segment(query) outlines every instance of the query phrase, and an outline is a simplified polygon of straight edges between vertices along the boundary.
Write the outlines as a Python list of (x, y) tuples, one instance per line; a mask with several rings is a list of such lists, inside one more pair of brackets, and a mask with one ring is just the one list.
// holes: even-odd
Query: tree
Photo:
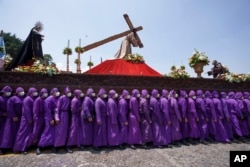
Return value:
[(5, 43), (6, 54), (12, 55), (10, 56), (13, 57), (13, 58), (17, 56), (18, 53), (22, 46), (23, 42), (21, 39), (17, 38), (15, 34), (12, 35), (11, 33), (3, 33), (3, 35)]

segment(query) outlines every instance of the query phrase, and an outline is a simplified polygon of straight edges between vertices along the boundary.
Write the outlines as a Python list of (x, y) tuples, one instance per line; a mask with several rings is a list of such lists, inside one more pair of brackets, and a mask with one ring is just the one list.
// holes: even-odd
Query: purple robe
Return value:
[(55, 125), (55, 139), (54, 146), (56, 147), (65, 146), (67, 142), (68, 135), (69, 121), (70, 120), (69, 115), (71, 102), (71, 98), (66, 94), (71, 93), (71, 89), (70, 91), (69, 87), (66, 87), (64, 91), (65, 94), (59, 97), (55, 111), (55, 121), (60, 123)]
[(120, 144), (119, 132), (118, 115), (118, 105), (116, 99), (118, 97), (114, 96), (116, 95), (116, 92), (114, 90), (110, 90), (109, 93), (109, 98), (107, 104), (107, 126), (108, 144), (110, 146), (116, 146)]
[(203, 140), (208, 138), (208, 122), (209, 120), (207, 110), (206, 112), (206, 107), (205, 102), (203, 98), (203, 91), (201, 90), (197, 90), (196, 95), (197, 97), (195, 103), (196, 101), (196, 111), (198, 115), (199, 119), (198, 126), (200, 130), (200, 138), (203, 139)]
[(229, 142), (229, 138), (227, 136), (226, 131), (224, 127), (223, 122), (222, 122), (224, 118), (224, 113), (223, 113), (221, 100), (219, 99), (219, 95), (217, 91), (214, 91), (212, 92), (213, 96), (213, 101), (215, 110), (217, 117), (217, 121), (215, 123), (216, 130), (215, 139), (216, 141), (225, 142)]
[(33, 95), (34, 92), (37, 92), (37, 89), (32, 87), (30, 87), (27, 96), (24, 98), (22, 108), (22, 115), (20, 123), (20, 126), (18, 130), (15, 142), (13, 149), (14, 152), (17, 152), (22, 151), (20, 152), (26, 151), (26, 150), (30, 145), (31, 147), (32, 141), (33, 122), (33, 103), (36, 96)]
[(243, 137), (244, 136), (248, 136), (249, 134), (249, 129), (247, 123), (248, 125), (247, 120), (247, 116), (248, 112), (247, 112), (245, 107), (244, 109), (244, 104), (242, 99), (243, 97), (243, 96), (242, 92), (236, 92), (235, 97), (238, 105), (237, 106), (237, 110), (242, 113), (242, 116), (239, 122), (240, 124), (241, 129)]
[(177, 101), (175, 97), (176, 96), (176, 92), (173, 90), (171, 90), (169, 96), (169, 114), (171, 122), (171, 129), (172, 141), (177, 141), (182, 139), (182, 136), (180, 128), (180, 122), (182, 121)]
[(82, 117), (81, 115), (82, 120), (83, 138), (83, 145), (91, 145), (93, 144), (94, 130), (94, 125), (95, 125), (93, 120), (95, 117), (95, 104), (94, 100), (95, 94), (93, 89), (91, 88), (90, 87), (87, 91), (86, 96), (82, 105)]
[(103, 146), (107, 146), (108, 142), (107, 144), (107, 104), (106, 100), (107, 96), (105, 89), (101, 88), (99, 91), (98, 96), (95, 102), (95, 108), (96, 116), (95, 121), (94, 135), (94, 139), (93, 146), (96, 147)]
[(247, 122), (248, 128), (250, 131), (250, 93), (248, 92), (244, 92), (244, 97), (243, 101), (245, 114), (245, 118)]
[(50, 93), (51, 95), (44, 101), (45, 119), (45, 128), (42, 134), (38, 144), (39, 147), (54, 146), (55, 136), (55, 111), (58, 98), (56, 95), (57, 92), (59, 92), (57, 88), (53, 88)]
[(198, 123), (199, 119), (198, 115), (196, 111), (196, 107), (194, 99), (195, 95), (195, 93), (192, 89), (189, 93), (189, 96), (187, 104), (187, 113), (189, 128), (189, 137), (192, 138), (196, 138), (194, 139), (200, 138), (200, 131), (199, 133)]
[(7, 119), (7, 102), (10, 97), (11, 97), (12, 89), (11, 87), (7, 86), (5, 86), (1, 91), (2, 95), (0, 97), (0, 145), (1, 147), (1, 143), (3, 135), (3, 134), (5, 123)]
[(77, 90), (74, 91), (74, 97), (71, 102), (71, 121), (69, 129), (69, 135), (67, 143), (67, 146), (75, 146), (75, 145), (79, 147), (81, 146), (83, 140), (82, 127), (81, 115), (82, 107), (82, 100), (80, 96), (80, 95), (82, 92), (82, 91), (77, 89)]
[(189, 137), (189, 129), (188, 125), (187, 110), (187, 101), (186, 96), (187, 94), (185, 90), (180, 90), (180, 97), (178, 99), (178, 104), (180, 112), (182, 118), (182, 122), (180, 124), (181, 128), (182, 138), (185, 139)]
[(129, 109), (130, 109), (128, 119), (129, 129), (128, 140), (128, 144), (141, 144), (142, 142), (141, 132), (140, 128), (140, 124), (139, 107), (139, 101), (138, 99), (140, 95), (139, 91), (137, 89), (133, 89), (132, 92), (132, 96), (130, 100)]
[(228, 109), (227, 100), (227, 94), (224, 92), (219, 93), (221, 94), (221, 98), (220, 98), (221, 100), (222, 108), (224, 115), (223, 124), (226, 131), (227, 136), (229, 139), (233, 139), (233, 128), (231, 120), (231, 115)]
[(127, 117), (128, 113), (128, 100), (126, 99), (130, 98), (129, 93), (127, 90), (123, 90), (121, 97), (119, 100), (118, 108), (119, 112), (119, 116), (117, 117), (119, 117), (120, 133), (120, 144), (127, 144), (128, 142), (128, 121)]
[(206, 91), (205, 94), (205, 100), (206, 110), (208, 115), (209, 123), (208, 121), (209, 136), (213, 138), (214, 138), (216, 133), (216, 129), (215, 125), (217, 120), (217, 115), (215, 111), (214, 105), (211, 92), (210, 91)]
[(48, 96), (48, 92), (46, 88), (42, 88), (40, 92), (39, 97), (38, 97), (34, 100), (33, 107), (33, 119), (34, 123), (33, 132), (32, 139), (33, 137), (33, 143), (36, 144), (39, 142), (40, 138), (45, 127), (45, 120), (44, 116), (45, 112), (44, 107), (44, 101), (47, 97)]
[[(8, 148), (12, 149), (13, 148), (16, 137), (17, 132), (20, 124), (20, 120), (22, 115), (22, 106), (23, 96), (20, 96), (19, 94), (20, 92), (24, 92), (24, 89), (20, 87), (19, 86), (16, 90), (16, 95), (12, 96), (7, 102), (7, 117), (3, 132), (2, 141), (0, 148)], [(14, 120), (15, 119), (17, 120)]]
[(166, 134), (165, 127), (163, 123), (163, 118), (161, 114), (160, 105), (160, 104), (157, 98), (161, 97), (160, 96), (160, 95), (156, 89), (153, 89), (151, 94), (150, 103), (150, 108), (152, 112), (151, 116), (152, 118), (152, 122), (153, 140), (153, 145), (158, 146), (165, 145), (166, 141), (165, 142), (166, 138), (165, 139)]
[(147, 98), (148, 94), (148, 92), (145, 88), (141, 93), (140, 106), (140, 118), (141, 122), (140, 127), (141, 131), (142, 141), (144, 143), (152, 142), (153, 141), (152, 126), (151, 128), (152, 121), (150, 115), (151, 115), (151, 111), (149, 109), (149, 103)]
[(235, 99), (235, 93), (233, 92), (229, 92), (228, 95), (229, 99), (227, 100), (228, 110), (231, 115), (231, 120), (233, 128), (233, 133), (240, 137), (242, 137), (242, 132), (239, 121), (241, 120), (238, 120), (242, 118), (242, 114), (240, 110), (237, 109), (238, 104), (236, 100)]
[(159, 102), (160, 102), (160, 105), (161, 115), (163, 119), (163, 125), (165, 129), (165, 134), (164, 139), (165, 137), (165, 141), (164, 145), (167, 145), (171, 143), (171, 120), (169, 114), (169, 105), (167, 97), (168, 95), (168, 91), (164, 89), (162, 91), (162, 95)]

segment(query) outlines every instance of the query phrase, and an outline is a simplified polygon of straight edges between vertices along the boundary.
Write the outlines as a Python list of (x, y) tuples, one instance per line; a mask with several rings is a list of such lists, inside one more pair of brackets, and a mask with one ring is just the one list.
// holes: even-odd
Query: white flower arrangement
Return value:
[(205, 54), (205, 52), (201, 52), (195, 49), (195, 51), (191, 57), (189, 59), (189, 65), (190, 67), (194, 67), (197, 63), (204, 63), (204, 65), (209, 65), (209, 61), (210, 62), (208, 58)]

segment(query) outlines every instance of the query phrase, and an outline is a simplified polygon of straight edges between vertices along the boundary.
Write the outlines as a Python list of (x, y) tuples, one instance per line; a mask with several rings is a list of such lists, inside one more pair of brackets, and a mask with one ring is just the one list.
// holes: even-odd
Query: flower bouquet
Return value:
[(60, 72), (54, 64), (46, 66), (41, 63), (40, 60), (33, 58), (35, 60), (33, 64), (34, 65), (29, 66), (23, 65), (22, 66), (20, 65), (17, 67), (13, 69), (13, 71), (20, 72), (38, 73), (42, 74), (46, 74), (50, 76), (57, 74), (61, 73)]
[(125, 60), (126, 60), (132, 63), (144, 63), (145, 62), (143, 56), (142, 56), (139, 54), (129, 54), (125, 56)]
[(209, 61), (210, 62), (208, 58), (205, 54), (205, 52), (201, 52), (195, 49), (195, 51), (191, 57), (189, 59), (189, 65), (190, 67), (194, 67), (197, 63), (201, 63), (205, 65), (209, 65)]
[(180, 68), (176, 68), (176, 66), (173, 66), (171, 67), (171, 71), (169, 75), (167, 76), (174, 78), (174, 79), (178, 79), (182, 78), (183, 79), (190, 78), (190, 76), (185, 70), (185, 66), (181, 65), (183, 66), (180, 66)]

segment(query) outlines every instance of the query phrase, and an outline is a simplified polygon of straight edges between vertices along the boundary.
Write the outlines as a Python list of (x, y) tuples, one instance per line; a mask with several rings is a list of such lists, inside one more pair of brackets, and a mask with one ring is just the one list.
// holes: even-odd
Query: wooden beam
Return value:
[(122, 15), (124, 16), (124, 18), (128, 25), (131, 30), (134, 30), (134, 35), (137, 40), (138, 40), (138, 44), (140, 48), (143, 48), (143, 45), (137, 33), (134, 29), (134, 27), (130, 19), (129, 20), (129, 16), (126, 14)]
[(109, 37), (100, 41), (87, 45), (83, 47), (84, 51), (85, 52), (91, 49), (95, 48), (99, 46), (107, 43), (122, 37), (125, 36), (134, 31), (134, 32), (139, 31), (143, 29), (142, 26), (139, 26), (139, 27), (132, 29), (129, 30), (115, 35)]

